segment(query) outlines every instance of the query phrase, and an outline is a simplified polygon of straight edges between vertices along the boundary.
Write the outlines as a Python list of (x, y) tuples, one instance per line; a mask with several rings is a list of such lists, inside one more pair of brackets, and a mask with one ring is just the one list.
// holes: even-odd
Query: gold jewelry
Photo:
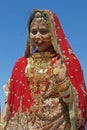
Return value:
[(52, 54), (49, 52), (43, 52), (39, 53), (34, 53), (32, 56), (33, 59), (45, 59), (52, 58), (56, 55), (54, 53)]
[(42, 24), (47, 23), (46, 19), (42, 16), (41, 12), (37, 11), (39, 12), (36, 12), (35, 16), (31, 23), (30, 28), (33, 26), (33, 23), (37, 23)]
[(53, 70), (53, 74), (56, 75), (58, 75), (60, 71), (61, 70), (57, 67), (56, 66)]
[(69, 79), (66, 78), (65, 80), (59, 83), (54, 82), (54, 85), (56, 85), (59, 92), (63, 92), (67, 90), (69, 88), (70, 84), (70, 83)]

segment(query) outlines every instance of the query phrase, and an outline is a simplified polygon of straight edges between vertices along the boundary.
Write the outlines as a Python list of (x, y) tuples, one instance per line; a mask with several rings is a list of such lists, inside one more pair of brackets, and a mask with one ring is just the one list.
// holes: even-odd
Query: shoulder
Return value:
[(14, 68), (24, 68), (27, 64), (27, 58), (23, 56), (24, 57), (20, 57), (20, 58), (16, 60), (16, 62), (14, 66)]
[(23, 57), (18, 58), (16, 62), (16, 64), (23, 64), (21, 63), (26, 64), (27, 62), (27, 58), (23, 56)]
[(16, 63), (22, 63), (27, 62), (27, 58), (23, 56), (24, 57), (19, 57), (21, 58), (17, 59)]

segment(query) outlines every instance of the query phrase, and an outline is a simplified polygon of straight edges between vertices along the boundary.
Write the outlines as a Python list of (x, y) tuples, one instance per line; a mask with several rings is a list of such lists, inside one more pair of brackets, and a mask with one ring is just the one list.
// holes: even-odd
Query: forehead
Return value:
[(48, 26), (45, 20), (43, 19), (34, 19), (31, 24), (30, 27), (30, 29), (35, 28), (48, 28)]

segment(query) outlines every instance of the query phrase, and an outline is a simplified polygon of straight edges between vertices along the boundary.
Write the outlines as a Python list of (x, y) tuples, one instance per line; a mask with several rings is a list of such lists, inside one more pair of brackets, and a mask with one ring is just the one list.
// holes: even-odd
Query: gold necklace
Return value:
[(34, 53), (32, 56), (33, 59), (40, 59), (38, 58), (44, 59), (42, 58), (48, 59), (54, 57), (55, 56), (54, 52), (52, 55), (50, 52), (42, 52), (38, 53)]

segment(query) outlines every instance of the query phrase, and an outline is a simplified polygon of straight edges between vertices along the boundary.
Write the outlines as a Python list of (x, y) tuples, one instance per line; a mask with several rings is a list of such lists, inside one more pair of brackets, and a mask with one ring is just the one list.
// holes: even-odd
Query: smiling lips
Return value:
[(38, 46), (41, 46), (44, 42), (36, 42), (34, 43)]

